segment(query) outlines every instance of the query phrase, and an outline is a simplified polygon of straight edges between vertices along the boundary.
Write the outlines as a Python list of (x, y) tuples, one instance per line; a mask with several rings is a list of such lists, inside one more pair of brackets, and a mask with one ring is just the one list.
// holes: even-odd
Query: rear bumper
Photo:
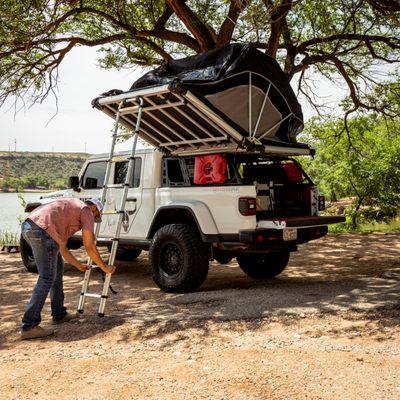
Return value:
[(296, 245), (320, 238), (326, 235), (328, 231), (328, 227), (326, 226), (301, 227), (291, 228), (292, 229), (296, 229), (296, 238), (292, 240), (288, 240), (284, 238), (284, 229), (267, 229), (245, 230), (239, 231), (239, 242), (251, 244), (263, 247), (270, 247), (286, 245)]
[(224, 237), (222, 242), (214, 243), (214, 247), (222, 251), (226, 251), (230, 253), (237, 254), (244, 252), (263, 253), (287, 251), (291, 252), (297, 250), (297, 245), (308, 242), (322, 237), (326, 235), (328, 230), (327, 226), (323, 226), (319, 227), (307, 227), (297, 230), (296, 240), (284, 240), (283, 234), (283, 229), (267, 229), (245, 230), (239, 231), (239, 235)]
[[(326, 235), (328, 231), (327, 225), (335, 223), (344, 222), (345, 218), (341, 216), (307, 216), (303, 217), (299, 217), (279, 218), (271, 220), (258, 221), (256, 230), (243, 230), (239, 231), (239, 242), (268, 246), (273, 246), (274, 244), (283, 245), (294, 245), (303, 243), (320, 238)], [(288, 235), (289, 232), (293, 235)]]
[(303, 217), (297, 217), (277, 218), (266, 220), (261, 220), (257, 222), (257, 228), (261, 229), (270, 228), (274, 229), (295, 228), (302, 229), (308, 227), (316, 227), (323, 226), (336, 223), (345, 222), (345, 217), (341, 216), (305, 216)]
[(257, 222), (257, 228), (250, 230), (240, 230), (238, 235), (228, 237), (224, 237), (222, 243), (218, 243), (217, 247), (222, 250), (259, 252), (280, 251), (284, 250), (295, 251), (298, 244), (306, 243), (324, 236), (328, 233), (328, 224), (341, 222), (345, 222), (345, 218), (340, 216), (313, 217), (295, 217), (261, 221)]

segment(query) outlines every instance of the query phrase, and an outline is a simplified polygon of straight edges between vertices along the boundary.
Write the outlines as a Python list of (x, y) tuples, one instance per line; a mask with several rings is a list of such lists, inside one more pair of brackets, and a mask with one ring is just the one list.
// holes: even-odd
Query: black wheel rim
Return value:
[(161, 251), (160, 264), (163, 273), (170, 277), (178, 275), (182, 268), (182, 252), (176, 244), (172, 243), (168, 243), (163, 246)]

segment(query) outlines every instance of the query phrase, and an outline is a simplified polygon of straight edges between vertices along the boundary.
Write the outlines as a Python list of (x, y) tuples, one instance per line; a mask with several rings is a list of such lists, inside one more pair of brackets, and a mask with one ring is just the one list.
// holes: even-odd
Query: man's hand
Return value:
[(117, 267), (113, 266), (107, 265), (108, 270), (106, 271), (104, 270), (105, 273), (113, 274), (115, 272), (116, 268)]
[(85, 272), (89, 269), (88, 265), (80, 263), (78, 264), (80, 265), (76, 265), (76, 268), (80, 271)]
[(60, 247), (60, 252), (63, 258), (69, 263), (75, 267), (80, 271), (85, 272), (87, 269), (88, 271), (88, 266), (84, 264), (83, 264), (76, 259), (66, 247)]
[(82, 229), (82, 235), (83, 243), (88, 254), (93, 261), (93, 263), (97, 265), (103, 272), (108, 273), (113, 273), (115, 270), (115, 268), (107, 266), (102, 259), (95, 244), (95, 238), (93, 232), (86, 229)]

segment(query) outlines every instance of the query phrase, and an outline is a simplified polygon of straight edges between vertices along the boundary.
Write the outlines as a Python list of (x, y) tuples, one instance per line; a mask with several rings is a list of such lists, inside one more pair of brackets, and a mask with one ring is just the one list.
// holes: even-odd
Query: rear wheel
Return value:
[(281, 252), (267, 253), (244, 253), (237, 256), (237, 258), (240, 268), (250, 277), (256, 279), (270, 279), (280, 274), (286, 267), (289, 261), (290, 253), (286, 251)]
[(149, 251), (149, 257), (153, 272), (153, 278), (156, 284), (164, 291), (174, 293), (179, 293), (192, 292), (199, 288), (207, 276), (209, 265), (208, 252), (198, 233), (193, 227), (183, 224), (170, 224), (159, 229), (156, 233)]
[(36, 263), (34, 259), (32, 249), (26, 240), (24, 239), (22, 235), (20, 237), (20, 250), (22, 261), (24, 265), (28, 271), (34, 273), (38, 273), (38, 271)]

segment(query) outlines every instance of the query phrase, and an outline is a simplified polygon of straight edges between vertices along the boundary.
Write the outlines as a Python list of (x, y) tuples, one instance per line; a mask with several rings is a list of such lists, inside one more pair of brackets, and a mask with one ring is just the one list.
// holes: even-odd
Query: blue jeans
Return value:
[(39, 227), (30, 220), (25, 220), (22, 225), (22, 234), (24, 238), (32, 248), (33, 256), (37, 266), (39, 275), (38, 280), (34, 289), (29, 303), (22, 320), (22, 330), (28, 330), (41, 323), (41, 310), (50, 291), (52, 316), (55, 320), (64, 318), (67, 313), (64, 304), (63, 281), (63, 274), (64, 266), (62, 258), (59, 252), (59, 245), (49, 236), (47, 232)]

